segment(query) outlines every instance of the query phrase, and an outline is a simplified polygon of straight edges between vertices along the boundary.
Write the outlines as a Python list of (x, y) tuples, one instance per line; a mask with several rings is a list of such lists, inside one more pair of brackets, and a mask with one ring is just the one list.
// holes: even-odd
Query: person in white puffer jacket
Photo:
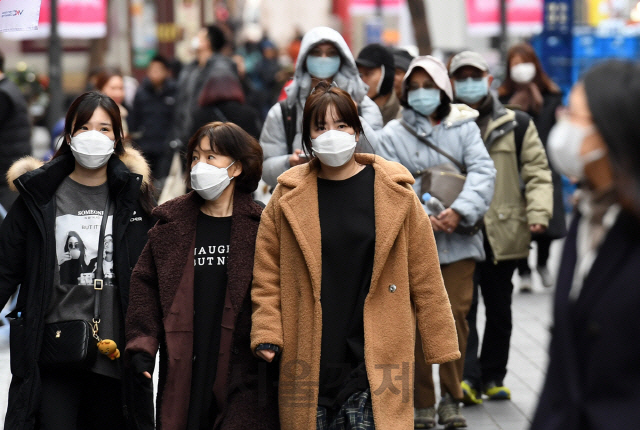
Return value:
[[(496, 171), (482, 140), (479, 129), (475, 122), (478, 112), (462, 104), (451, 104), (453, 92), (446, 68), (440, 61), (429, 55), (413, 59), (404, 78), (401, 102), (404, 108), (401, 120), (391, 120), (375, 138), (377, 153), (388, 160), (399, 162), (417, 176), (413, 187), (417, 194), (421, 194), (422, 178), (415, 173), (438, 165), (451, 162), (448, 158), (427, 145), (418, 136), (424, 138), (465, 167), (466, 177), (463, 189), (450, 206), (440, 213), (433, 213), (425, 206), (433, 227), (445, 287), (449, 296), (458, 334), (459, 348), (463, 357), (469, 330), (466, 317), (472, 303), (473, 291), (473, 276), (476, 262), (485, 260), (482, 231), (470, 234), (456, 230), (458, 226), (471, 227), (482, 219), (492, 200)], [(464, 363), (462, 359), (440, 365), (439, 369), (442, 398), (438, 406), (439, 423), (448, 428), (466, 427), (466, 421), (459, 409), (459, 402), (462, 398), (461, 384)], [(414, 401), (415, 409), (415, 428), (433, 428), (436, 424), (435, 394), (431, 368), (422, 358), (421, 344), (417, 343)]]
[(289, 110), (295, 109), (295, 133), (290, 152), (287, 143), (287, 136), (283, 119), (283, 111), (280, 103), (275, 104), (269, 111), (261, 133), (260, 140), (264, 155), (263, 180), (272, 187), (276, 186), (278, 176), (293, 166), (307, 162), (302, 150), (301, 137), (301, 128), (304, 105), (311, 91), (320, 80), (325, 80), (330, 83), (334, 82), (342, 89), (348, 92), (358, 106), (365, 136), (372, 135), (383, 128), (383, 122), (379, 107), (367, 96), (368, 86), (361, 80), (353, 55), (341, 34), (329, 27), (316, 27), (306, 33), (302, 40), (293, 80), (285, 89), (287, 94), (286, 103)]

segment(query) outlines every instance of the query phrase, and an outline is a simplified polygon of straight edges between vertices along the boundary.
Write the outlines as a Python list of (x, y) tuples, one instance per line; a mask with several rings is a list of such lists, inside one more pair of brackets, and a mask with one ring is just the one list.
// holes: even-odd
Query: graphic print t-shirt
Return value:
[(212, 389), (216, 376), (218, 358), (220, 346), (220, 337), (221, 321), (227, 287), (227, 268), (230, 245), (231, 217), (212, 217), (199, 212), (196, 230), (196, 246), (194, 250), (194, 342), (193, 346), (194, 358), (192, 372), (191, 397), (187, 430), (212, 429), (217, 414)]
[[(46, 321), (52, 322), (76, 319), (86, 319), (93, 316), (93, 305), (94, 295), (93, 282), (96, 270), (100, 229), (108, 191), (108, 183), (98, 186), (88, 186), (80, 184), (67, 177), (58, 188), (55, 195), (56, 209), (55, 231), (57, 263), (54, 281), (54, 290)], [(102, 339), (112, 339), (117, 341), (120, 328), (120, 307), (117, 298), (117, 281), (114, 270), (114, 241), (112, 233), (113, 211), (114, 205), (112, 201), (105, 230), (103, 258), (103, 273), (104, 285), (101, 296), (99, 335)], [(100, 354), (91, 371), (109, 376), (118, 377), (118, 370), (115, 362)]]

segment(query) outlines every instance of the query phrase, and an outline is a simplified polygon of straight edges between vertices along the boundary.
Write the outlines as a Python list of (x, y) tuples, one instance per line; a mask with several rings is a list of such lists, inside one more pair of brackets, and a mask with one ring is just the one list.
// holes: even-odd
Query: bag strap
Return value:
[(519, 172), (521, 169), (521, 155), (523, 144), (524, 136), (529, 126), (530, 121), (530, 117), (527, 113), (520, 110), (515, 110), (514, 108), (516, 127), (514, 130), (514, 135), (516, 150), (516, 154), (518, 170)]
[(400, 122), (405, 129), (415, 137), (417, 138), (429, 147), (447, 158), (453, 162), (460, 170), (463, 174), (466, 173), (466, 169), (462, 163), (461, 163), (452, 156), (446, 152), (436, 146), (427, 139), (426, 136), (420, 135), (403, 119)]
[(94, 281), (94, 306), (93, 329), (93, 336), (98, 340), (100, 340), (98, 336), (98, 325), (100, 322), (100, 314), (101, 294), (104, 282), (103, 277), (104, 276), (103, 269), (104, 237), (110, 209), (110, 199), (109, 192), (107, 192), (107, 196), (106, 203), (102, 219), (99, 236), (98, 251), (95, 274)]
[(287, 100), (279, 101), (280, 107), (281, 105), (283, 123), (286, 136), (287, 154), (293, 154), (293, 142), (295, 138), (296, 133), (296, 129), (297, 111), (296, 106), (289, 106)]

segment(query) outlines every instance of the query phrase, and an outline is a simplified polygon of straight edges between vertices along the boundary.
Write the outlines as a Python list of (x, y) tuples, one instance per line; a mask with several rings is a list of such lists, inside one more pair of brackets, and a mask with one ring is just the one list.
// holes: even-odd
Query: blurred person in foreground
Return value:
[[(440, 268), (455, 320), (460, 352), (464, 356), (469, 329), (466, 318), (471, 306), (474, 286), (473, 277), (476, 263), (485, 259), (482, 233), (477, 229), (474, 234), (463, 230), (476, 224), (488, 210), (494, 191), (495, 171), (493, 163), (482, 141), (478, 127), (475, 123), (477, 112), (462, 104), (452, 104), (453, 93), (446, 68), (440, 61), (430, 56), (420, 56), (412, 61), (404, 81), (404, 87), (402, 119), (390, 121), (380, 134), (379, 153), (392, 161), (397, 161), (414, 173), (452, 161), (444, 155), (431, 148), (418, 136), (422, 135), (455, 160), (466, 170), (467, 176), (462, 190), (448, 208), (439, 213), (434, 213), (425, 205), (424, 207), (433, 228), (439, 256)], [(417, 332), (414, 428), (433, 428), (437, 411), (440, 423), (448, 428), (467, 427), (459, 406), (463, 394), (461, 388), (464, 358), (439, 365), (441, 397), (436, 412), (436, 397), (432, 367), (425, 363), (419, 332)], [(428, 179), (417, 175), (413, 188), (418, 195), (422, 194), (423, 182)]]
[(302, 128), (305, 153), (312, 158), (309, 163), (292, 168), (278, 177), (278, 184), (262, 216), (257, 239), (252, 295), (253, 306), (251, 348), (259, 356), (270, 362), (280, 355), (279, 405), (282, 430), (316, 429), (391, 430), (413, 428), (413, 371), (416, 325), (421, 333), (425, 363), (443, 363), (460, 357), (451, 309), (442, 280), (431, 224), (411, 186), (413, 179), (407, 168), (376, 155), (356, 152), (363, 143), (363, 129), (355, 104), (347, 92), (321, 81), (309, 97), (305, 106)]
[(138, 88), (135, 95), (133, 106), (130, 113), (129, 121), (132, 137), (139, 146), (152, 169), (153, 179), (162, 179), (167, 175), (169, 166), (171, 149), (169, 145), (170, 135), (176, 103), (177, 89), (175, 81), (170, 77), (170, 64), (166, 58), (159, 55), (151, 59), (147, 69), (147, 75)]
[(546, 379), (531, 428), (537, 430), (588, 430), (636, 428), (640, 422), (640, 344), (637, 340), (640, 330), (638, 311), (640, 307), (640, 187), (640, 122), (636, 119), (640, 107), (640, 66), (636, 62), (612, 60), (592, 68), (572, 89), (566, 114), (558, 121), (549, 135), (548, 148), (550, 157), (559, 172), (580, 181), (581, 196), (566, 239), (556, 285), (553, 328)]
[[(515, 109), (520, 109), (528, 113), (532, 118), (537, 129), (542, 144), (546, 147), (548, 135), (556, 120), (556, 111), (562, 104), (562, 93), (560, 89), (549, 77), (545, 72), (533, 48), (528, 43), (518, 43), (509, 49), (507, 59), (507, 76), (502, 84), (498, 89), (499, 100)], [(532, 235), (532, 240), (537, 242), (537, 262), (536, 269), (541, 279), (543, 286), (550, 287), (554, 284), (548, 269), (547, 264), (551, 242), (566, 235), (565, 211), (563, 201), (562, 178), (553, 167), (553, 163), (549, 163), (552, 174), (552, 180), (554, 188), (553, 201), (553, 214), (549, 222), (548, 228), (542, 233)], [(527, 259), (520, 259), (517, 264), (520, 281), (520, 292), (530, 292), (532, 287), (531, 278), (531, 270)]]
[(4, 54), (0, 51), (0, 176), (0, 205), (8, 212), (18, 194), (10, 190), (4, 178), (12, 163), (21, 157), (31, 155), (31, 125), (28, 110), (27, 102), (17, 86), (5, 75)]
[(358, 113), (362, 120), (365, 135), (373, 136), (375, 130), (381, 129), (383, 125), (382, 118), (379, 108), (367, 95), (368, 87), (361, 79), (352, 54), (342, 35), (329, 27), (317, 27), (304, 34), (293, 80), (285, 88), (287, 98), (281, 103), (275, 104), (269, 111), (260, 138), (260, 143), (263, 148), (265, 160), (263, 172), (263, 180), (272, 187), (276, 186), (278, 176), (291, 167), (308, 162), (308, 157), (303, 153), (302, 134), (302, 115), (306, 100), (312, 90), (320, 81), (335, 82), (339, 87), (347, 92), (358, 106)]
[(379, 44), (371, 44), (364, 47), (356, 59), (356, 63), (362, 79), (369, 87), (367, 95), (379, 106), (383, 119), (384, 126), (393, 119), (399, 118), (400, 107), (401, 108), (399, 99), (395, 94), (393, 85), (395, 74), (394, 57), (389, 49)]
[[(546, 155), (534, 124), (526, 113), (506, 109), (489, 90), (492, 80), (486, 60), (477, 52), (464, 51), (451, 58), (449, 70), (456, 100), (467, 104), (478, 111), (479, 115), (476, 120), (486, 147), (494, 163), (496, 171), (495, 192), (489, 209), (485, 215), (483, 231), (486, 260), (477, 264), (474, 276), (474, 299), (467, 317), (469, 324), (469, 333), (465, 358), (463, 390), (465, 404), (482, 403), (482, 393), (492, 400), (510, 400), (511, 392), (504, 384), (507, 369), (512, 329), (512, 312), (511, 308), (513, 287), (512, 280), (517, 260), (528, 257), (531, 233), (544, 233), (552, 213), (552, 183)], [(486, 322), (482, 343), (482, 350), (478, 356), (478, 333), (476, 324), (478, 296), (481, 290), (485, 306)]]

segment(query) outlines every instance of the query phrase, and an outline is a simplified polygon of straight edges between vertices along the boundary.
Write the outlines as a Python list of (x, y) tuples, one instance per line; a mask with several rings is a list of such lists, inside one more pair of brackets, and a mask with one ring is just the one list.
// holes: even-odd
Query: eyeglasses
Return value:
[(71, 242), (68, 244), (68, 248), (71, 249), (78, 249), (80, 246), (81, 245), (77, 242)]

